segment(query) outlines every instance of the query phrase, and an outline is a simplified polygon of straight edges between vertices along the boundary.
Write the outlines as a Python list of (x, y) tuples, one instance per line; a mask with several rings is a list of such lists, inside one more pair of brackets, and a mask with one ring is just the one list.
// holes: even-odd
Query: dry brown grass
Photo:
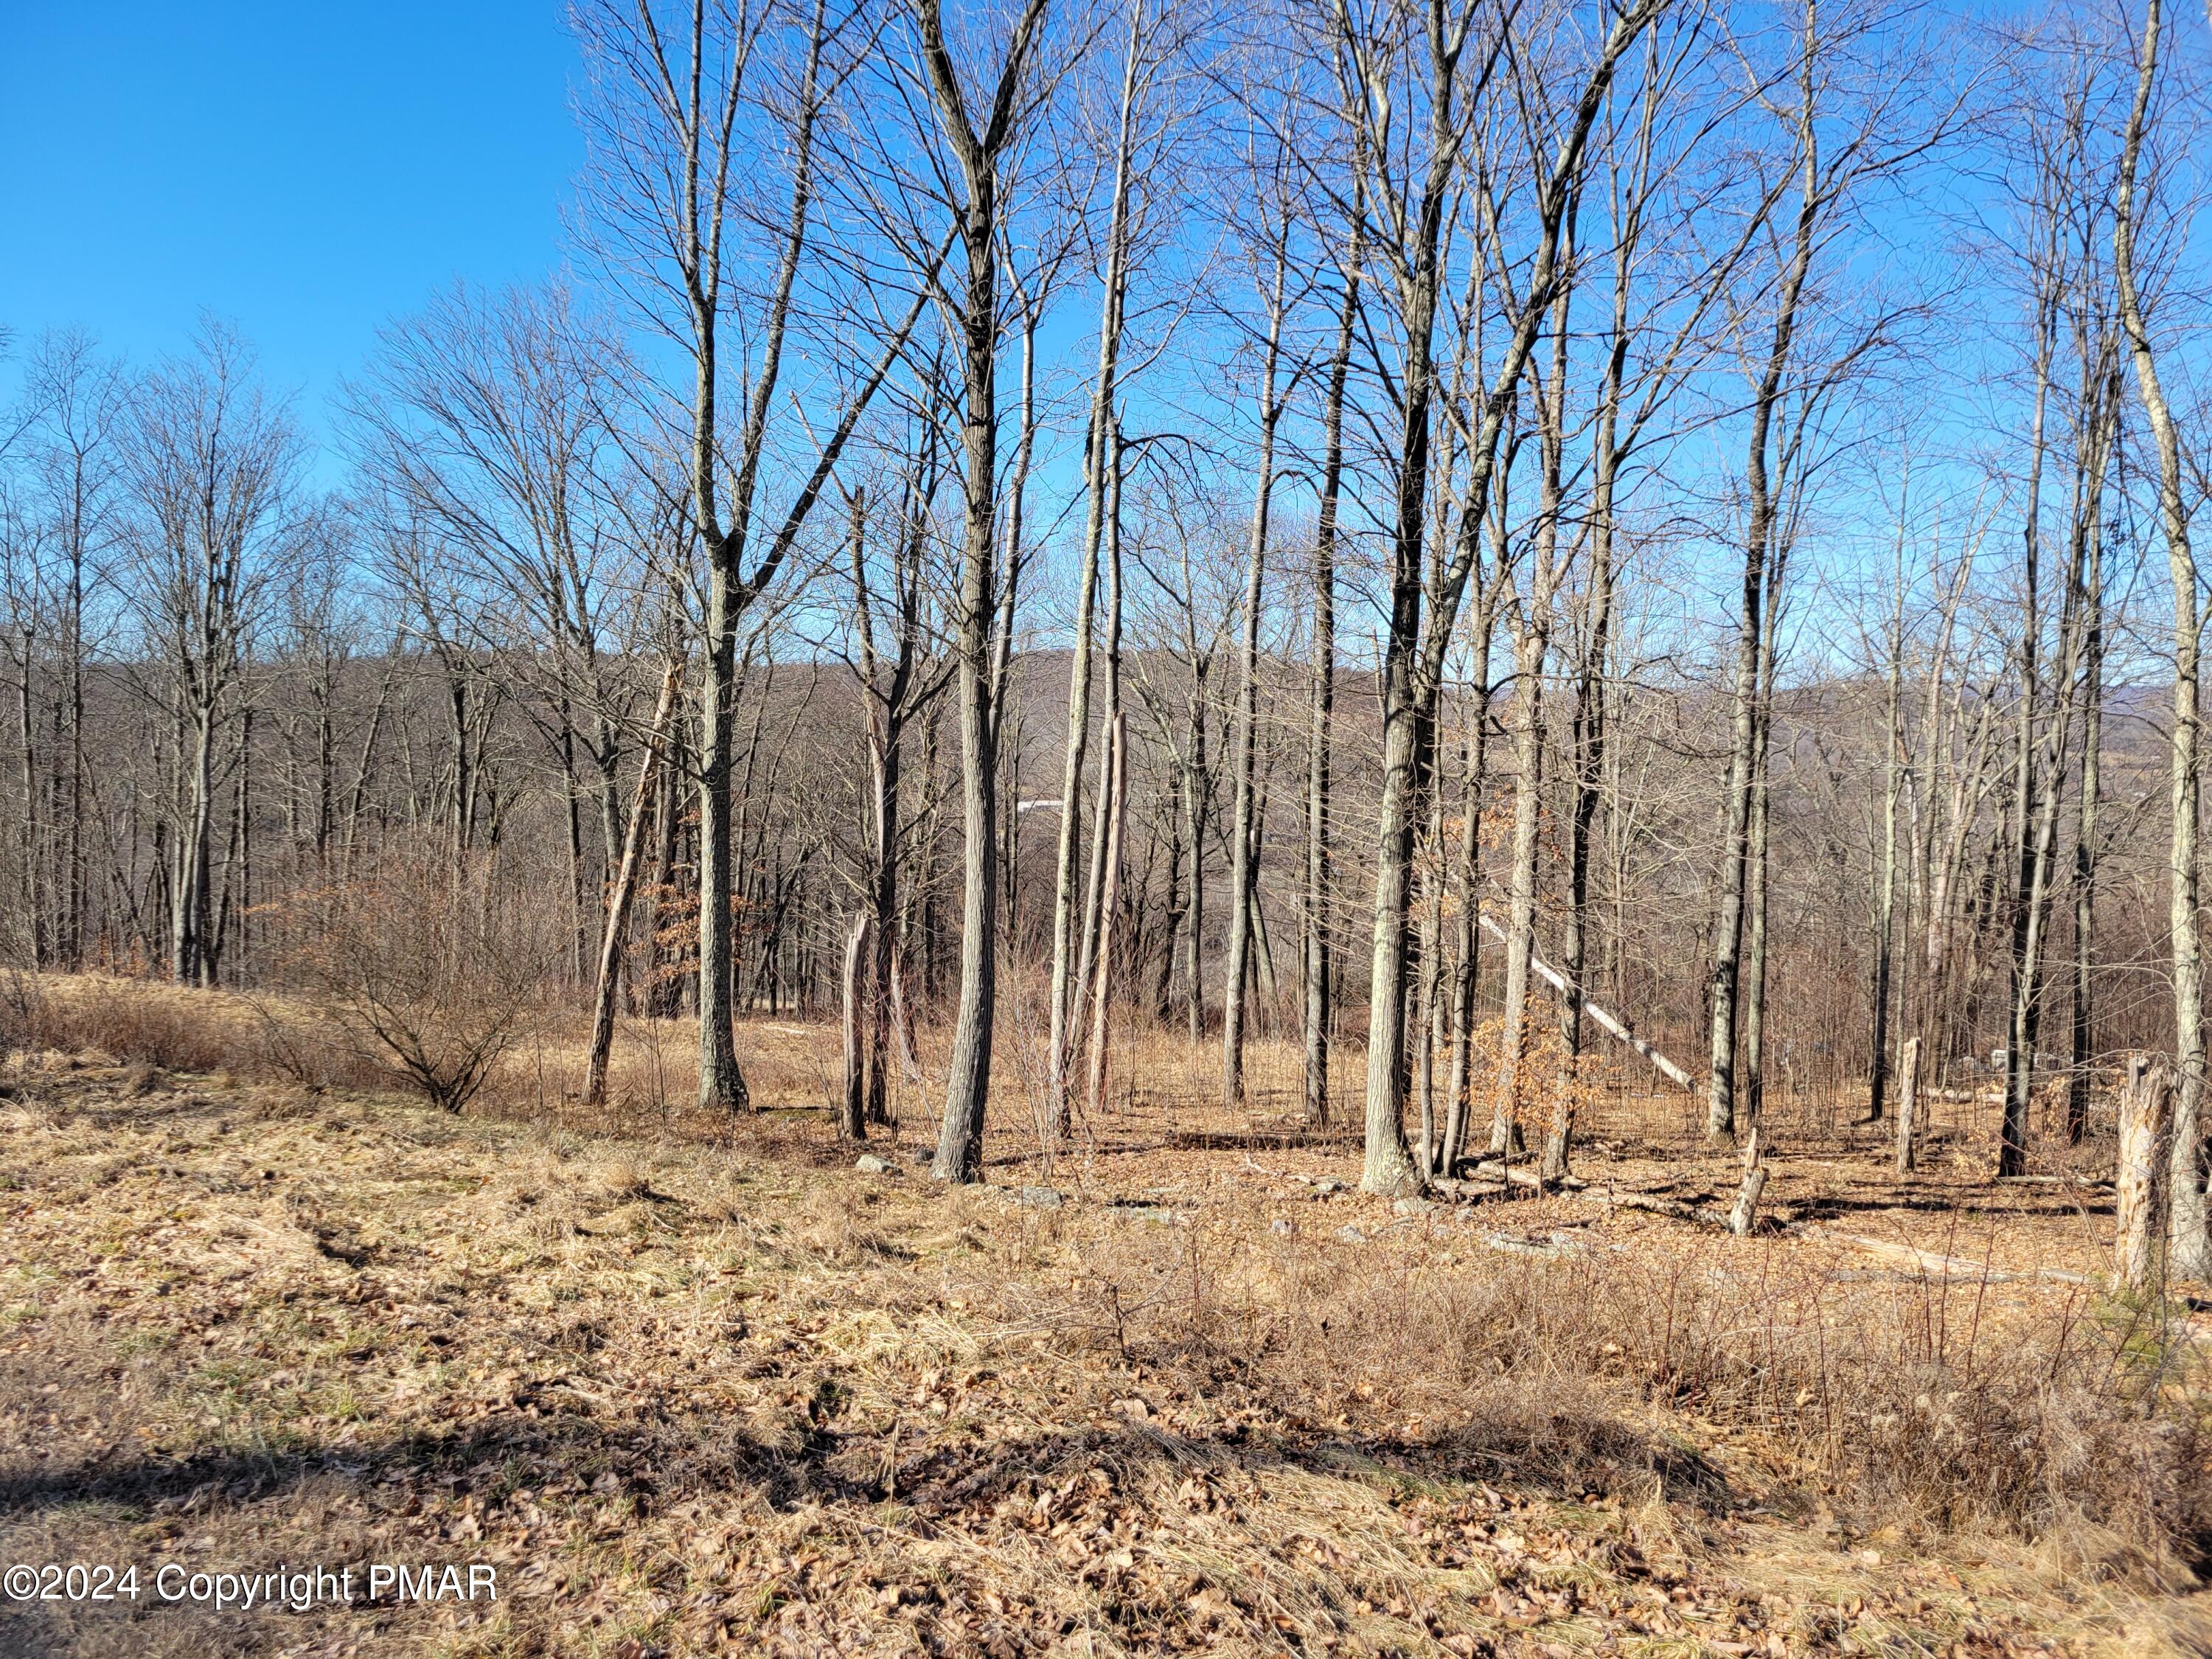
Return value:
[[(149, 1066), (330, 1089), (404, 1089), (406, 1079), (331, 1030), (326, 1014), (310, 1000), (283, 994), (242, 995), (100, 975), (14, 975), (0, 988), (0, 1035), (15, 1048), (104, 1055)], [(573, 1014), (536, 1020), (497, 1064), (473, 1104), (491, 1115), (635, 1133), (684, 1118), (696, 1092), (696, 1028), (687, 1022), (621, 1021), (611, 1081), (611, 1104), (586, 1124), (577, 1109), (585, 1070), (585, 1021)], [(812, 1060), (777, 1023), (763, 1023), (759, 1059), (768, 1104), (805, 1104), (799, 1078), (812, 1079)]]
[[(281, 1086), (222, 1088), (49, 1057), (15, 1064), (0, 1172), (15, 1208), (0, 1273), (0, 1410), (8, 1424), (4, 1547), (9, 1559), (116, 1557), (224, 1565), (398, 1557), (498, 1562), (508, 1597), (476, 1613), (266, 1614), (246, 1621), (11, 1613), (0, 1634), (9, 1651), (566, 1652), (1374, 1653), (1962, 1650), (2186, 1642), (2190, 1604), (2159, 1589), (2171, 1560), (2139, 1530), (2165, 1511), (1993, 1503), (1937, 1515), (1916, 1462), (1913, 1510), (1886, 1512), (1893, 1490), (1828, 1457), (1812, 1401), (1773, 1405), (1814, 1348), (1722, 1342), (1771, 1246), (1743, 1244), (1662, 1277), (1648, 1247), (1556, 1259), (1493, 1250), (1470, 1229), (1345, 1197), (1316, 1204), (1284, 1172), (1155, 1164), (1157, 1213), (1125, 1206), (1087, 1170), (1091, 1198), (1050, 1210), (758, 1155), (443, 1120), (421, 1109)], [(1880, 1309), (1836, 1309), (1824, 1328), (1845, 1332)]]
[(1249, 1249), (1225, 1230), (1181, 1338), (1255, 1354), (1311, 1398), (1377, 1402), (1464, 1455), (1501, 1469), (1542, 1470), (1564, 1485), (1650, 1476), (1692, 1484), (1717, 1478), (1703, 1463), (1623, 1433), (1641, 1408), (1659, 1408), (1739, 1438), (1829, 1500), (1916, 1540), (1979, 1529), (2030, 1538), (2086, 1523), (2145, 1570), (2179, 1578), (2212, 1527), (2203, 1424), (2197, 1407), (2203, 1358), (2155, 1311), (2060, 1291), (2000, 1305), (1987, 1286), (1951, 1287), (1924, 1279), (1863, 1284), (1784, 1239), (1726, 1244), (1536, 1228), (1548, 1251), (1508, 1272), (1480, 1260), (1492, 1243), (1439, 1223), (1420, 1247), (1300, 1248), (1295, 1237)]
[[(336, 1083), (310, 1087), (252, 1058), (258, 1014), (235, 1000), (97, 982), (57, 986), (0, 1082), (0, 1559), (176, 1559), (210, 1568), (391, 1559), (498, 1564), (496, 1606), (198, 1619), (186, 1613), (0, 1609), (0, 1652), (586, 1654), (1638, 1654), (2212, 1651), (2189, 1568), (2205, 1527), (2197, 1346), (2166, 1309), (2121, 1307), (2064, 1279), (1905, 1273), (1838, 1235), (1740, 1239), (1573, 1197), (1414, 1212), (1315, 1184), (1351, 1171), (1329, 1148), (1178, 1152), (1146, 1126), (1061, 1151), (1057, 1208), (1017, 1201), (1033, 1162), (994, 1166), (1007, 1186), (945, 1193), (919, 1177), (911, 1117), (890, 1177), (854, 1174), (818, 1121), (774, 1112), (711, 1145), (692, 1136), (584, 1133), (560, 1119), (450, 1118)], [(817, 1033), (751, 1027), (755, 1071), (800, 1090)], [(1723, 1177), (1726, 1170), (1591, 1156), (1593, 1188)], [(1850, 1221), (1975, 1261), (1984, 1250), (1908, 1210)], [(1789, 1166), (1781, 1201), (1875, 1188), (1870, 1173)], [(1988, 1242), (2048, 1228), (2069, 1239), (2091, 1217), (2000, 1217)]]

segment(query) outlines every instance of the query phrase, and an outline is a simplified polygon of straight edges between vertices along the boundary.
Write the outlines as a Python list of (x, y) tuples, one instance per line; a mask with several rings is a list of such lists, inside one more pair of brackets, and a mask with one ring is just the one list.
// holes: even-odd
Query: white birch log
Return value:
[[(1626, 1024), (1595, 1001), (1585, 998), (1582, 1005), (1584, 1013), (1607, 1032), (1632, 1048), (1676, 1086), (1695, 1094), (1698, 1085), (1688, 1073), (1630, 1030)], [(1563, 994), (1567, 990), (1565, 979), (1559, 970), (1532, 953), (1530, 963), (1532, 969)], [(1485, 911), (1479, 918), (1481, 926), (1502, 942), (1510, 938), (1504, 927)]]

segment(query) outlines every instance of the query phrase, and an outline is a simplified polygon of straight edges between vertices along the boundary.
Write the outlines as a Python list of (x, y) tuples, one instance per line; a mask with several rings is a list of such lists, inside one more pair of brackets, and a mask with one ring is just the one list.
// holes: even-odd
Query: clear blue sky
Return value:
[(82, 325), (110, 348), (142, 362), (181, 346), (204, 307), (236, 324), (258, 349), (271, 386), (298, 393), (302, 420), (319, 434), (336, 378), (356, 368), (385, 318), (413, 308), (457, 276), (487, 283), (543, 276), (562, 258), (562, 212), (582, 156), (568, 102), (578, 60), (557, 0), (0, 0), (0, 319), (22, 338), (52, 325)]

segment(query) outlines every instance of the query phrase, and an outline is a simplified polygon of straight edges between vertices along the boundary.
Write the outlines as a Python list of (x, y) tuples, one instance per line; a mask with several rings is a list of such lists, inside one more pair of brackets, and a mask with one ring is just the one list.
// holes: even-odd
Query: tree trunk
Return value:
[(736, 1056), (732, 1024), (735, 994), (735, 917), (731, 814), (732, 737), (735, 681), (736, 572), (719, 552), (710, 569), (701, 707), (701, 764), (697, 793), (699, 806), (699, 941), (698, 995), (701, 1040), (699, 1104), (702, 1111), (741, 1113), (750, 1108), (749, 1089)]
[(672, 661), (665, 670), (659, 697), (643, 754), (613, 890), (610, 898), (597, 963), (592, 1024), (584, 1091), (585, 1104), (595, 1108), (604, 1105), (615, 1019), (615, 1005), (623, 943), (637, 881), (655, 771), (660, 764), (667, 732), (677, 708), (681, 668)]
[(1713, 1137), (1734, 1133), (1737, 1113), (1737, 1018), (1747, 884), (1750, 880), (1753, 799), (1757, 782), (1759, 699), (1771, 691), (1760, 682), (1759, 667), (1769, 609), (1776, 599), (1768, 590), (1776, 525), (1771, 450), (1774, 417), (1786, 386), (1799, 306), (1807, 283), (1823, 205), (1812, 132), (1811, 80), (1814, 41), (1809, 32), (1803, 44), (1798, 131), (1803, 183), (1790, 259), (1783, 272), (1767, 353), (1753, 392), (1745, 469), (1747, 501), (1721, 876), (1710, 988), (1711, 1044), (1707, 1133)]
[(1491, 698), (1489, 664), (1495, 612), (1487, 586), (1479, 603), (1472, 632), (1474, 676), (1476, 686), (1465, 746), (1466, 757), (1456, 874), (1459, 902), (1458, 933), (1454, 962), (1443, 1133), (1437, 1165), (1444, 1176), (1452, 1176), (1464, 1152), (1473, 1092), (1473, 1038), (1480, 957), (1480, 914), (1481, 902), (1480, 826), (1484, 806)]
[[(2074, 939), (2070, 1017), (2070, 1057), (2065, 1132), (2069, 1145), (2079, 1145), (2086, 1135), (2094, 1051), (2093, 970), (2095, 959), (2095, 888), (2100, 779), (2101, 707), (2103, 690), (2102, 517), (2100, 505), (2103, 471), (2100, 465), (2086, 514), (2088, 550), (2083, 607), (2084, 658), (2081, 696), (2083, 731), (2074, 867)], [(2116, 391), (2106, 406), (2117, 415)]]
[(1429, 791), (1429, 808), (1423, 834), (1424, 854), (1420, 860), (1421, 881), (1426, 895), (1420, 927), (1419, 993), (1413, 1024), (1420, 1035), (1414, 1059), (1414, 1086), (1419, 1131), (1414, 1144), (1415, 1166), (1425, 1182), (1436, 1174), (1441, 1124), (1437, 1107), (1436, 1057), (1445, 1016), (1443, 981), (1443, 903), (1446, 877), (1443, 857), (1444, 793), (1439, 778)]
[(2134, 275), (2135, 191), (2142, 142), (2160, 45), (2163, 0), (2148, 0), (2135, 99), (2126, 130), (2116, 206), (2115, 267), (2122, 322), (2129, 339), (2139, 392), (2160, 459), (2158, 498), (2167, 549), (2173, 613), (2174, 684), (2170, 772), (2169, 921), (2176, 1036), (2170, 1206), (2170, 1271), (2177, 1277), (2202, 1279), (2212, 1270), (2212, 1239), (2207, 1239), (2202, 1115), (2204, 1060), (2201, 948), (2198, 932), (2199, 707), (2200, 622), (2197, 601), (2197, 573), (2190, 541), (2185, 480), (2178, 431), (2163, 390)]
[(1537, 627), (1533, 617), (1515, 640), (1515, 788), (1513, 836), (1509, 878), (1509, 917), (1499, 1082), (1488, 1148), (1493, 1156), (1507, 1156), (1521, 1150), (1521, 1100), (1525, 1091), (1529, 1028), (1530, 961), (1533, 952), (1542, 779), (1542, 676), (1549, 630)]
[(1104, 1107), (1107, 1073), (1109, 1005), (1121, 898), (1127, 799), (1127, 725), (1122, 688), (1123, 568), (1121, 525), (1122, 476), (1121, 437), (1117, 421), (1109, 433), (1107, 534), (1109, 565), (1105, 656), (1105, 714), (1108, 749), (1097, 811), (1106, 836), (1100, 854), (1102, 877), (1097, 936), (1095, 979), (1091, 998), (1091, 1024), (1087, 1102), (1094, 1123)]
[(1912, 1171), (1917, 1165), (1917, 1105), (1920, 1085), (1920, 1060), (1922, 1039), (1916, 1036), (1907, 1038), (1901, 1047), (1899, 1066), (1899, 1093), (1895, 1133), (1895, 1170), (1899, 1176)]
[[(1539, 1175), (1549, 1184), (1567, 1175), (1575, 1108), (1583, 1084), (1590, 848), (1606, 762), (1607, 670), (1614, 581), (1613, 521), (1614, 451), (1612, 430), (1618, 407), (1618, 386), (1611, 382), (1600, 419), (1592, 509), (1589, 615), (1571, 720), (1572, 794), (1569, 822), (1567, 930), (1561, 965), (1566, 986), (1562, 1000), (1561, 1024), (1567, 1067), (1557, 1112), (1547, 1133)], [(1622, 301), (1616, 299), (1617, 329)]]
[(1181, 768), (1176, 768), (1171, 788), (1160, 792), (1169, 797), (1162, 811), (1169, 827), (1164, 854), (1166, 886), (1152, 999), (1154, 1019), (1164, 1028), (1174, 1018), (1173, 986), (1176, 956), (1188, 907), (1181, 884), (1184, 842), (1183, 816), (1181, 792)]
[(876, 847), (869, 892), (872, 948), (868, 1000), (868, 1038), (863, 1121), (878, 1124), (889, 1123), (887, 1030), (890, 1018), (899, 901), (898, 873), (900, 832), (898, 811), (901, 729), (893, 728), (875, 757), (872, 770)]
[[(841, 1022), (843, 1085), (839, 1124), (840, 1137), (857, 1143), (866, 1139), (867, 1125), (865, 1039), (862, 1024), (866, 1018), (861, 972), (862, 961), (874, 925), (872, 917), (865, 912), (854, 918), (848, 934), (841, 978)], [(881, 1024), (880, 1012), (871, 1024)]]
[[(1721, 895), (1714, 929), (1714, 957), (1710, 985), (1710, 1077), (1706, 1132), (1713, 1137), (1733, 1134), (1736, 1121), (1736, 1038), (1737, 999), (1749, 857), (1756, 732), (1757, 669), (1765, 569), (1765, 528), (1762, 520), (1747, 537), (1740, 615), (1729, 764), (1725, 798)], [(1758, 472), (1764, 480), (1764, 441), (1758, 444)]]
[(1184, 811), (1189, 834), (1190, 877), (1185, 965), (1186, 1021), (1189, 1040), (1194, 1046), (1203, 1042), (1205, 1035), (1204, 981), (1202, 975), (1205, 914), (1206, 807), (1212, 793), (1207, 770), (1206, 741), (1204, 668), (1194, 662), (1193, 687), (1188, 711), (1187, 760), (1183, 771)]
[(1754, 1125), (1747, 1141), (1744, 1159), (1745, 1174), (1727, 1223), (1729, 1232), (1739, 1237), (1747, 1237), (1753, 1230), (1758, 1203), (1769, 1178), (1769, 1171), (1761, 1157), (1761, 1131)]
[[(1335, 672), (1336, 548), (1344, 461), (1343, 415), (1354, 327), (1357, 319), (1364, 214), (1355, 205), (1351, 244), (1343, 273), (1343, 292), (1323, 412), (1323, 455), (1315, 546), (1313, 622), (1306, 811), (1306, 856), (1301, 987), (1304, 1042), (1304, 1105), (1308, 1122), (1323, 1127), (1330, 1121), (1329, 1061), (1334, 1015), (1330, 981), (1333, 939), (1331, 757)], [(1361, 199), (1355, 182), (1355, 204)]]
[(942, 130), (956, 152), (967, 197), (957, 210), (967, 271), (957, 309), (963, 348), (964, 516), (957, 617), (957, 695), (963, 757), (963, 894), (959, 996), (939, 1146), (931, 1173), (939, 1180), (966, 1183), (980, 1180), (995, 1014), (997, 801), (995, 520), (997, 426), (999, 162), (1017, 125), (1012, 116), (1026, 59), (1045, 9), (1045, 0), (1028, 0), (1013, 31), (983, 135), (974, 131), (944, 35), (938, 0), (915, 0), (924, 57)]
[[(1515, 647), (1515, 802), (1500, 1085), (1490, 1141), (1492, 1156), (1510, 1156), (1522, 1150), (1522, 1102), (1526, 1092), (1532, 1022), (1528, 1007), (1538, 878), (1545, 725), (1544, 684), (1559, 569), (1559, 537), (1565, 498), (1565, 379), (1568, 374), (1571, 280), (1563, 280), (1552, 307), (1552, 354), (1547, 376), (1532, 370), (1538, 416), (1540, 497), (1526, 604), (1509, 612)], [(1565, 228), (1568, 268), (1571, 270), (1574, 228), (1571, 215)], [(1561, 1122), (1559, 1160), (1564, 1167), (1567, 1123)]]
[(1884, 715), (1885, 771), (1881, 842), (1876, 905), (1871, 1020), (1869, 1095), (1866, 1122), (1878, 1124), (1885, 1115), (1889, 1074), (1888, 1048), (1894, 949), (1898, 863), (1898, 824), (1901, 788), (1901, 702), (1904, 672), (1904, 610), (1905, 597), (1903, 571), (1905, 520), (1900, 505), (1896, 550), (1895, 590), (1896, 609), (1893, 617)]
[(186, 821), (179, 842), (179, 875), (174, 896), (173, 976), (179, 984), (201, 984), (205, 981), (211, 843), (215, 709), (204, 703), (193, 712), (186, 801)]
[(2057, 323), (2057, 297), (2046, 274), (2036, 317), (2034, 410), (2030, 432), (2030, 465), (2023, 530), (2022, 629), (2020, 644), (2021, 687), (2014, 787), (2016, 877), (2011, 930), (2005, 1083), (1997, 1173), (2002, 1178), (2026, 1173), (2028, 1109), (2034, 1055), (2032, 1023), (2038, 988), (2036, 946), (2041, 918), (2042, 863), (2037, 838), (2039, 782), (2048, 787), (2055, 805), (2058, 777), (2039, 778), (2035, 752), (2041, 647), (2039, 609), (2040, 492), (2046, 452), (2047, 406)]
[(1127, 769), (1126, 714), (1120, 708), (1111, 707), (1108, 716), (1109, 766), (1100, 810), (1108, 815), (1109, 834), (1105, 850), (1106, 869), (1094, 988), (1091, 1006), (1092, 1026), (1090, 1041), (1087, 1109), (1096, 1124), (1105, 1106), (1108, 1067), (1109, 1019), (1121, 896), (1122, 848), (1126, 814)]
[(1124, 63), (1105, 264), (1097, 361), (1085, 458), (1086, 511), (1081, 555), (1079, 602), (1068, 702), (1068, 728), (1055, 860), (1053, 953), (1048, 1019), (1048, 1085), (1056, 1113), (1065, 1119), (1068, 1096), (1071, 1004), (1076, 983), (1071, 977), (1079, 835), (1083, 776), (1090, 737), (1089, 709), (1092, 623), (1108, 489), (1107, 474), (1117, 420), (1116, 370), (1126, 295), (1131, 178), (1140, 64), (1139, 8), (1133, 8)]
[(1254, 933), (1253, 910), (1257, 900), (1257, 852), (1261, 829), (1255, 813), (1259, 637), (1275, 461), (1274, 448), (1279, 416), (1276, 383), (1284, 319), (1288, 228), (1286, 216), (1279, 229), (1260, 381), (1260, 446), (1248, 549), (1236, 717), (1232, 801), (1231, 908), (1224, 982), (1223, 1095), (1224, 1107), (1233, 1111), (1243, 1104), (1247, 994)]
[(1759, 1123), (1764, 1105), (1764, 1042), (1768, 961), (1768, 903), (1770, 894), (1771, 719), (1773, 663), (1771, 627), (1761, 653), (1760, 702), (1754, 745), (1753, 794), (1747, 851), (1746, 935), (1742, 987), (1741, 1104), (1748, 1122)]

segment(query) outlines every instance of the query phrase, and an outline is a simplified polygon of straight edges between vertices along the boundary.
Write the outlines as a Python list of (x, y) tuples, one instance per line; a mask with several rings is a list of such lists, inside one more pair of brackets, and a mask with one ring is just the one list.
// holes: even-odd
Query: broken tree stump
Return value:
[(1916, 1143), (1921, 1039), (1915, 1036), (1902, 1045), (1899, 1065), (1899, 1091), (1896, 1119), (1895, 1171), (1901, 1176), (1915, 1170), (1917, 1159)]
[(1745, 1177), (1727, 1220), (1729, 1232), (1740, 1237), (1748, 1236), (1753, 1228), (1757, 1205), (1770, 1173), (1761, 1157), (1761, 1133), (1754, 1126), (1747, 1141), (1744, 1152)]
[(2144, 1054), (2130, 1055), (2118, 1108), (2118, 1143), (2116, 1177), (2117, 1232), (2114, 1279), (2116, 1288), (2141, 1291), (2151, 1285), (2157, 1275), (2164, 1231), (2164, 1192), (2171, 1092), (2165, 1066)]

